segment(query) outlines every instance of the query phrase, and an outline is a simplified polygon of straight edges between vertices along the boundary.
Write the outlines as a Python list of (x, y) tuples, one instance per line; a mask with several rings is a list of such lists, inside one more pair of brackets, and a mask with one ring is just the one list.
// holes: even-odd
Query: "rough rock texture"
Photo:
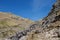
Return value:
[(48, 15), (49, 16), (47, 16), (43, 19), (39, 21), (37, 21), (32, 24), (26, 29), (22, 31), (18, 32), (14, 35), (10, 37), (9, 37), (5, 40), (60, 40), (60, 0), (57, 0), (57, 1), (53, 6), (51, 10)]

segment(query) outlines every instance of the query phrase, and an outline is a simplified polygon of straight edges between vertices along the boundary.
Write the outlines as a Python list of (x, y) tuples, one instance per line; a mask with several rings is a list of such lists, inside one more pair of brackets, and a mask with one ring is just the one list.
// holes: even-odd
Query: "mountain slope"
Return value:
[[(39, 25), (41, 25), (36, 29), (39, 31), (34, 31), (33, 33), (33, 31), (28, 35), (29, 37), (26, 38), (29, 40), (60, 40), (60, 0), (56, 0), (58, 1), (54, 4), (52, 9), (48, 15), (48, 16), (41, 20), (36, 23)], [(37, 26), (36, 25), (36, 27), (37, 27)], [(39, 29), (38, 30), (38, 28), (39, 28)], [(31, 35), (31, 33), (32, 33), (32, 34)], [(29, 36), (29, 35), (30, 35), (31, 36)]]
[(58, 1), (53, 5), (53, 7), (48, 15), (49, 16), (47, 16), (43, 19), (39, 21), (35, 22), (35, 24), (33, 24), (28, 28), (30, 29), (27, 29), (21, 32), (19, 32), (15, 35), (9, 38), (12, 40), (60, 40), (60, 0), (56, 0)]
[(22, 18), (23, 17), (16, 16), (10, 13), (0, 12), (0, 38), (10, 37), (11, 36), (20, 31), (24, 30), (30, 25), (34, 22), (32, 21), (31, 20)]
[[(32, 21), (28, 20), (28, 22), (25, 21), (25, 19), (24, 19), (24, 22), (21, 23), (22, 24), (22, 28), (20, 26), (19, 27), (17, 27), (17, 29), (15, 31), (11, 30), (11, 32), (13, 31), (15, 34), (12, 35), (12, 36), (7, 36), (6, 39), (2, 39), (2, 40), (60, 40), (60, 0), (57, 0), (57, 2), (53, 6), (50, 12), (49, 12), (48, 16), (45, 17), (46, 17), (39, 21), (33, 22)], [(13, 26), (18, 24), (20, 25), (20, 23), (21, 21), (19, 22), (19, 21), (11, 21), (16, 23), (13, 23), (13, 25), (11, 24), (9, 25), (9, 26), (7, 25), (12, 22), (10, 22), (10, 18), (8, 18), (9, 19), (9, 21), (8, 21), (9, 23), (8, 22), (6, 27), (8, 26), (8, 27), (12, 27), (12, 29), (14, 28), (15, 29), (16, 26)], [(8, 35), (6, 33), (1, 32), (3, 33), (3, 35), (5, 36), (4, 34)], [(6, 24), (5, 23), (0, 24), (0, 25), (4, 24), (4, 27)], [(19, 28), (20, 27), (22, 29), (23, 28), (23, 30), (21, 31)], [(25, 23), (27, 23), (28, 27), (27, 28)], [(24, 27), (26, 27), (26, 29), (24, 29)], [(16, 31), (17, 30), (19, 29), (19, 31)], [(14, 18), (14, 20), (17, 20)], [(7, 21), (4, 20), (5, 22)], [(12, 18), (11, 20), (13, 20)], [(3, 20), (1, 21), (2, 22)], [(25, 22), (25, 23), (24, 22)], [(31, 23), (30, 23), (31, 22)], [(10, 25), (11, 25), (11, 26)], [(3, 28), (2, 28), (3, 29)], [(9, 31), (10, 32), (10, 31)], [(15, 31), (16, 31), (16, 32)]]

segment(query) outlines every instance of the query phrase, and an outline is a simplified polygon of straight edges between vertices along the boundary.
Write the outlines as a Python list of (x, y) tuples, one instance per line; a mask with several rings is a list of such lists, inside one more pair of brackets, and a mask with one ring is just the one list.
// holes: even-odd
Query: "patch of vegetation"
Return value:
[(0, 21), (0, 29), (5, 28), (8, 26), (6, 22), (7, 21)]
[(21, 27), (20, 26), (20, 30), (25, 30), (25, 28)]
[(3, 20), (1, 21), (0, 22), (0, 29), (10, 27), (12, 27), (17, 24), (11, 20)]
[(15, 34), (17, 32), (13, 30), (10, 30), (5, 32), (0, 33), (0, 37), (5, 38), (5, 37), (9, 37)]

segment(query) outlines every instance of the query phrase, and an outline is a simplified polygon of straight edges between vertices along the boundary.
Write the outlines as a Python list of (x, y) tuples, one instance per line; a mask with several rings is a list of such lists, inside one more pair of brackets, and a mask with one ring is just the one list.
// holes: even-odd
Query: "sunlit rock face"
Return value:
[[(45, 18), (42, 19), (43, 19), (35, 22), (31, 22), (31, 23), (28, 21), (30, 24), (29, 24), (28, 28), (26, 27), (27, 28), (21, 31), (20, 29), (18, 32), (15, 32), (15, 34), (12, 35), (12, 36), (10, 36), (5, 39), (3, 39), (3, 40), (60, 40), (60, 0), (57, 0), (56, 3), (52, 7), (51, 11), (49, 12), (48, 16), (45, 17)], [(23, 24), (22, 25), (24, 24), (24, 22), (22, 22)], [(9, 21), (9, 23), (11, 22)], [(10, 24), (11, 26), (12, 24)], [(25, 27), (24, 25), (23, 27)], [(16, 25), (16, 24), (13, 24)], [(17, 27), (17, 28), (19, 28)], [(18, 22), (17, 22), (18, 23)], [(17, 29), (16, 30), (17, 30)], [(14, 31), (13, 32), (14, 32)], [(2, 39), (1, 40), (2, 40)]]

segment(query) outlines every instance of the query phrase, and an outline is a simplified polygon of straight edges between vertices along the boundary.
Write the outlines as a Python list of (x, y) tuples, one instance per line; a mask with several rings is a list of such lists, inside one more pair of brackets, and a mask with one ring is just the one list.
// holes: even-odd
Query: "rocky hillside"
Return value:
[(33, 23), (33, 21), (30, 21), (32, 20), (21, 18), (23, 17), (15, 16), (15, 15), (10, 13), (0, 12), (0, 38), (6, 38), (11, 36), (20, 31), (22, 31), (26, 29), (27, 28), (29, 28), (27, 27)]
[[(2, 35), (4, 35), (4, 36), (3, 36), (4, 38), (0, 40), (60, 40), (60, 0), (57, 0), (56, 3), (52, 7), (51, 11), (49, 12), (48, 16), (45, 17), (46, 17), (39, 21), (33, 22), (29, 20), (29, 22), (24, 21), (25, 23), (29, 23), (27, 24), (28, 25), (28, 27), (26, 27), (26, 29), (24, 29), (25, 26), (22, 26), (22, 28), (19, 26), (19, 27), (16, 27), (16, 29), (15, 29), (15, 26), (10, 26), (10, 25), (12, 25), (11, 23), (10, 20), (7, 22), (7, 24), (10, 24), (9, 26), (7, 25), (7, 26), (5, 26), (5, 23), (3, 23), (1, 24), (2, 26), (1, 26), (1, 29), (2, 29), (2, 27), (4, 28), (7, 27), (6, 30), (8, 27), (11, 27), (11, 32), (14, 33), (15, 32), (15, 34), (12, 35), (12, 36), (9, 36), (5, 38), (4, 36), (7, 36), (7, 34), (5, 32), (1, 32), (2, 33), (2, 35), (0, 34), (2, 38)], [(17, 21), (16, 23), (19, 23), (20, 24), (20, 22)], [(16, 30), (19, 29), (19, 31), (17, 32)], [(18, 25), (14, 23), (13, 25)], [(15, 31), (12, 30), (12, 29), (15, 29)], [(20, 31), (23, 28), (23, 30), (22, 31)], [(7, 33), (10, 33), (10, 31), (8, 32)], [(23, 22), (21, 23), (23, 25)], [(15, 20), (17, 19), (14, 18)], [(2, 19), (1, 22), (3, 21)], [(8, 19), (10, 19), (9, 17)], [(2, 24), (4, 24), (4, 26)], [(6, 21), (4, 20), (6, 22)], [(30, 23), (30, 22), (32, 22)], [(12, 20), (12, 19), (11, 19)], [(24, 19), (25, 20), (25, 19)], [(14, 21), (13, 21), (14, 22)], [(9, 22), (9, 23), (8, 22)], [(32, 23), (32, 24), (31, 23)], [(25, 24), (26, 25), (26, 24)], [(28, 24), (29, 24), (29, 25)], [(19, 28), (20, 28), (20, 29)], [(13, 32), (12, 32), (13, 31)], [(16, 32), (15, 31), (16, 31)], [(4, 34), (5, 34), (5, 35)], [(10, 35), (11, 35), (11, 34)]]

